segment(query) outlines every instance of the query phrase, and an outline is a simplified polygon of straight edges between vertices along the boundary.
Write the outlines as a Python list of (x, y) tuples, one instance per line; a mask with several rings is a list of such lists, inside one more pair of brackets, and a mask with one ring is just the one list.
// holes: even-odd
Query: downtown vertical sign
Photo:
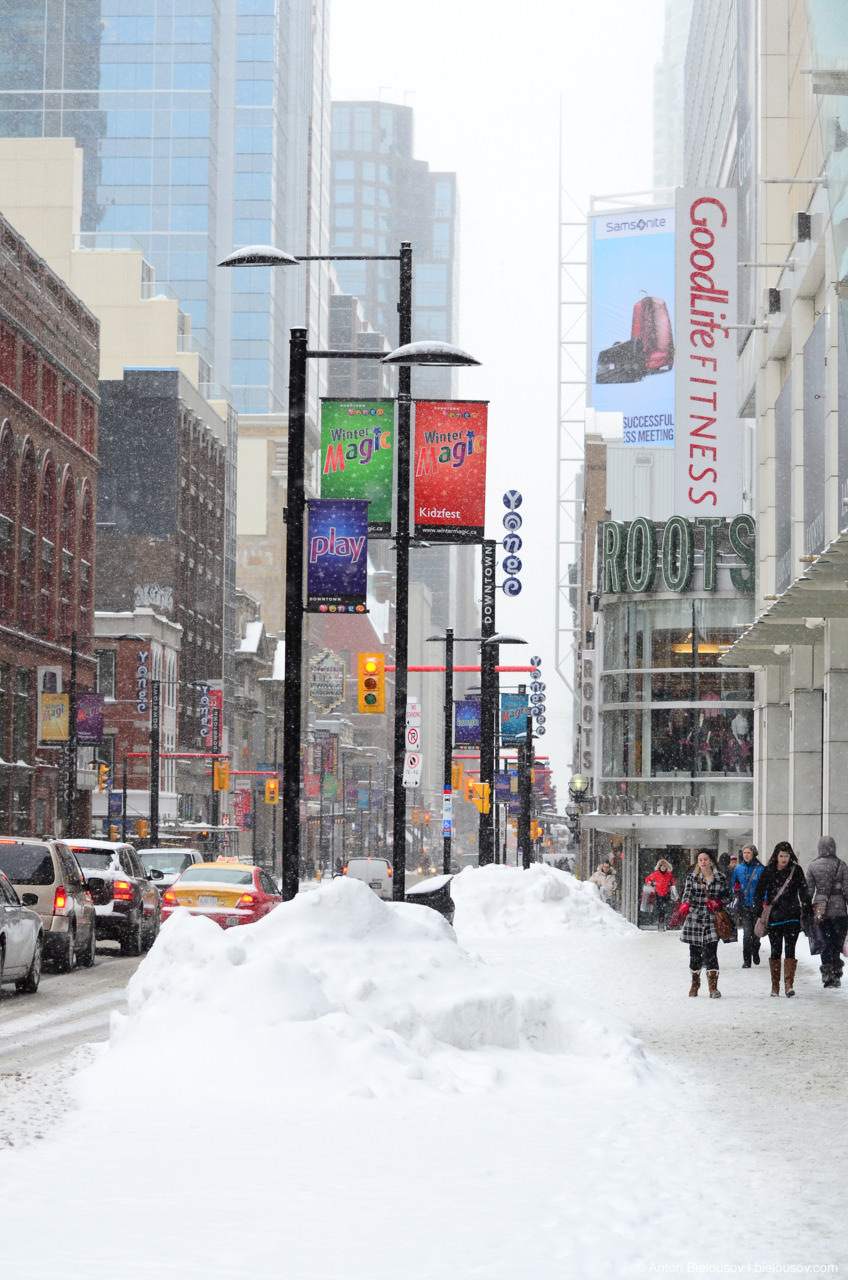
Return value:
[(415, 401), (413, 522), (415, 536), (434, 542), (470, 543), (484, 538), (488, 401)]

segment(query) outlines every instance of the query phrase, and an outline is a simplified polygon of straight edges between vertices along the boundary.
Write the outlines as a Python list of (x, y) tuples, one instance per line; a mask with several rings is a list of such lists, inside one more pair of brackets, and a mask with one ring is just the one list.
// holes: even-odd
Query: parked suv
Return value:
[(26, 903), (39, 914), (43, 927), (44, 958), (54, 962), (61, 972), (71, 971), (77, 963), (89, 967), (94, 964), (96, 943), (95, 910), (85, 878), (75, 855), (63, 842), (22, 837), (0, 837), (0, 866), (20, 897), (26, 894)]
[(189, 867), (207, 861), (208, 855), (195, 849), (163, 847), (161, 848), (146, 848), (138, 851), (138, 855), (145, 869), (152, 877), (161, 894)]
[(387, 859), (380, 857), (350, 857), (342, 872), (352, 879), (362, 880), (367, 884), (382, 898), (388, 900), (392, 900), (392, 868)]
[(138, 955), (152, 944), (159, 931), (161, 916), (160, 897), (153, 881), (141, 863), (133, 845), (102, 840), (73, 838), (65, 842), (72, 850), (82, 866), (95, 907), (97, 938), (119, 941), (124, 955)]

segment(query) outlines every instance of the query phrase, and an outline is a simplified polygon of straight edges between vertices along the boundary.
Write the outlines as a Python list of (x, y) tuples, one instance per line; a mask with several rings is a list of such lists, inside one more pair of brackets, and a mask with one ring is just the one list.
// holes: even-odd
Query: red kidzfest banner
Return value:
[(462, 401), (415, 401), (414, 459), (414, 534), (430, 541), (455, 542), (477, 542), (484, 538), (487, 423), (488, 402)]

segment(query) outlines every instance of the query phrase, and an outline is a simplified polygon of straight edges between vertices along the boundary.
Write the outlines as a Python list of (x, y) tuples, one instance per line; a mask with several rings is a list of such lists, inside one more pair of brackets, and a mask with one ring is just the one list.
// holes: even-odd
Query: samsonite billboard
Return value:
[(432, 541), (451, 542), (475, 542), (483, 539), (485, 523), (485, 492), (488, 401), (416, 401), (414, 439), (414, 534)]
[(591, 361), (589, 371), (588, 403), (597, 411), (623, 414), (623, 443), (641, 447), (674, 447), (675, 434), (675, 209), (652, 207), (591, 215), (589, 220), (591, 265)]

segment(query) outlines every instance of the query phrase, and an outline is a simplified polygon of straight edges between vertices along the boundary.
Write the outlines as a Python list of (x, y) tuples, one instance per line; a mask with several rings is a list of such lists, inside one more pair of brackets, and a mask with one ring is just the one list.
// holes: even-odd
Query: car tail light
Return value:
[(348, 869), (347, 865), (344, 865), (342, 869), (342, 875), (346, 875), (348, 871)]
[(55, 891), (53, 909), (53, 914), (60, 914), (67, 908), (67, 896), (64, 886), (58, 886)]
[(134, 893), (132, 884), (125, 880), (119, 879), (114, 881), (113, 888), (113, 899), (123, 901), (132, 901), (134, 897)]
[(245, 893), (239, 898), (235, 904), (235, 908), (246, 907), (250, 907), (255, 905), (257, 900), (255, 895), (250, 893)]
[(387, 873), (390, 878), (392, 877), (393, 871), (391, 867), (387, 867)]
[(171, 906), (178, 906), (178, 901), (177, 896), (173, 890), (169, 889), (162, 895), (162, 903)]

